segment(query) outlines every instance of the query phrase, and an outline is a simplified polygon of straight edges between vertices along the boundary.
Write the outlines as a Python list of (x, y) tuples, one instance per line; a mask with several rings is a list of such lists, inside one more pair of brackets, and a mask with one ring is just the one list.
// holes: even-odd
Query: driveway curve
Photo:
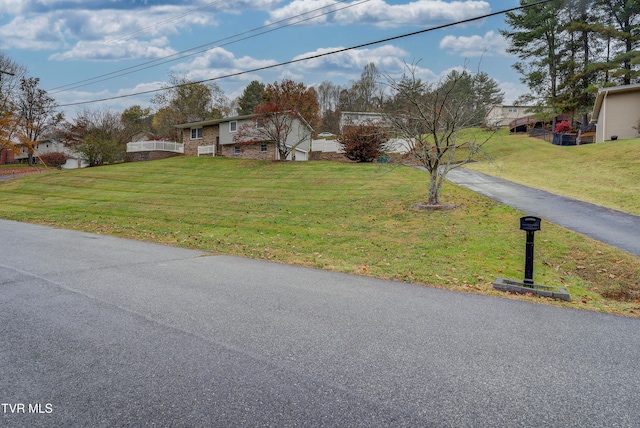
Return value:
[(640, 257), (640, 217), (600, 206), (518, 184), (482, 173), (458, 167), (447, 174), (447, 180), (453, 183), (469, 189), (521, 211), (527, 215), (533, 215), (568, 229), (582, 234)]

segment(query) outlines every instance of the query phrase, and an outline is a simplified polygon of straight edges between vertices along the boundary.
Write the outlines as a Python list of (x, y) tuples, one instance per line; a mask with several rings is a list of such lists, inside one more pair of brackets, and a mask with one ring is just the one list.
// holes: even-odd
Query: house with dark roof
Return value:
[[(184, 155), (204, 155), (272, 160), (279, 159), (279, 154), (276, 145), (273, 141), (257, 141), (249, 143), (238, 143), (234, 138), (243, 127), (258, 127), (263, 126), (260, 121), (260, 116), (254, 115), (245, 115), (219, 119), (179, 124), (175, 126), (180, 130), (182, 143), (184, 144)], [(291, 129), (287, 135), (286, 145), (292, 148), (291, 156), (292, 160), (303, 161), (308, 160), (311, 145), (313, 129), (305, 120), (295, 117), (291, 122)]]

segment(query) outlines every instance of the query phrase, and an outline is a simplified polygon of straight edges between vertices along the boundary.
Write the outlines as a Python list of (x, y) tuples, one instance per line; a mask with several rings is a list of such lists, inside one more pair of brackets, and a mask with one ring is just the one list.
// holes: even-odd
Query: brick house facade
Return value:
[[(256, 126), (256, 115), (247, 115), (207, 121), (194, 122), (177, 125), (181, 141), (184, 145), (184, 156), (197, 156), (199, 147), (207, 147), (209, 153), (215, 156), (270, 160), (278, 159), (278, 153), (275, 143), (267, 141), (248, 144), (239, 144), (234, 141), (234, 137), (242, 125)], [(307, 160), (311, 149), (312, 128), (305, 122), (296, 119), (294, 123), (295, 131), (291, 133), (292, 146), (298, 143), (295, 136), (306, 136), (302, 142), (295, 149), (295, 160)]]

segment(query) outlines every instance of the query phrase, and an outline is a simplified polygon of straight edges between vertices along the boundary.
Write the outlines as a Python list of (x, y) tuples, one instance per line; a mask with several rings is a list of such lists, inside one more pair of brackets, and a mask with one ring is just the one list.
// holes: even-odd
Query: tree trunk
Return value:
[(434, 170), (430, 171), (430, 181), (429, 188), (428, 205), (439, 205), (439, 198), (440, 194), (438, 182), (438, 167)]

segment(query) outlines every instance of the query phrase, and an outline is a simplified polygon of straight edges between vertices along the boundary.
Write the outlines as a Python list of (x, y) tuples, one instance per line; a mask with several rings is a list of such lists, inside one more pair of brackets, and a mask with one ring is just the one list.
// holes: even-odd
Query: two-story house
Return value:
[[(250, 143), (234, 141), (234, 137), (241, 131), (242, 127), (261, 127), (260, 117), (256, 115), (247, 115), (218, 119), (180, 124), (175, 126), (180, 130), (181, 140), (184, 145), (184, 156), (206, 154), (215, 156), (273, 160), (279, 159), (279, 154), (275, 142), (266, 139)], [(308, 160), (311, 145), (313, 129), (304, 120), (293, 118), (291, 124), (293, 130), (289, 133), (286, 143), (289, 147), (293, 148), (292, 153), (294, 159), (298, 161)]]

